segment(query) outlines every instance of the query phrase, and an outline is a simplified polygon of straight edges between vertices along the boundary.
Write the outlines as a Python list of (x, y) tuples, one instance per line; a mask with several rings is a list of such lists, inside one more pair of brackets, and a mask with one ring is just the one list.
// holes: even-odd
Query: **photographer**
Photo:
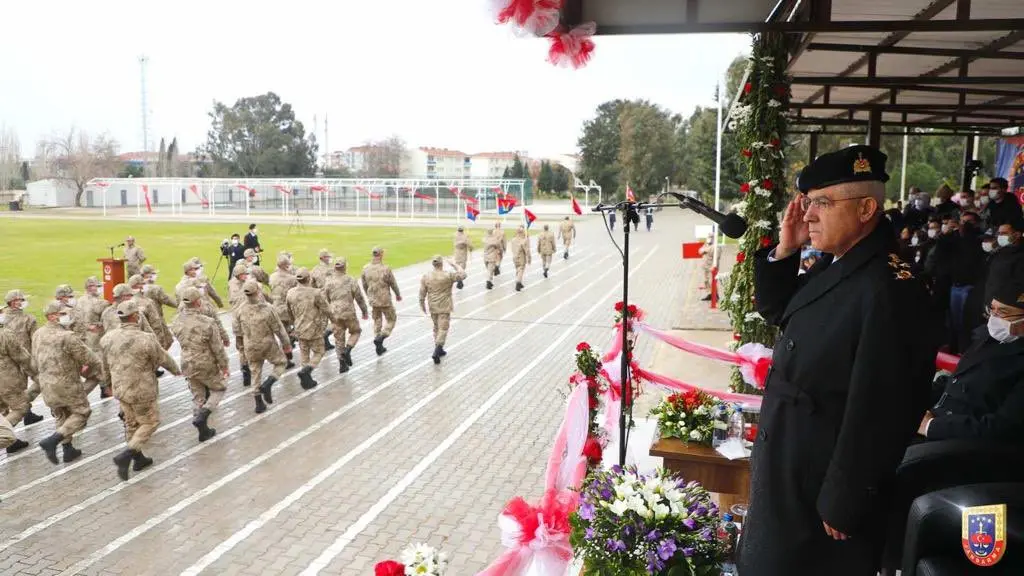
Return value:
[(224, 241), (221, 246), (221, 254), (229, 259), (230, 264), (228, 270), (233, 270), (236, 263), (244, 259), (244, 254), (245, 248), (241, 243), (240, 236), (236, 233), (232, 234), (230, 242)]

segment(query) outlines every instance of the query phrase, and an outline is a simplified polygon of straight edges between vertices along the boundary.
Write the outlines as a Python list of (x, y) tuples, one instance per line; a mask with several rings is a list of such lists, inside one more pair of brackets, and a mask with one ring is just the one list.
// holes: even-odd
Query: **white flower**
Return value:
[(757, 228), (765, 229), (766, 230), (771, 229), (771, 222), (767, 220), (760, 220), (754, 223), (754, 225)]
[(761, 187), (756, 187), (758, 188), (754, 191), (758, 196), (767, 197), (771, 197), (771, 191), (765, 189)]
[(730, 301), (735, 303), (740, 301), (740, 295), (738, 292), (734, 292), (730, 297)]
[(671, 510), (670, 506), (662, 503), (657, 503), (652, 506), (652, 511), (655, 518), (658, 519), (664, 518), (670, 514)]
[(629, 506), (625, 500), (617, 499), (611, 504), (604, 503), (611, 512), (618, 516), (622, 516), (629, 508)]
[(754, 311), (746, 314), (745, 317), (745, 321), (749, 322), (758, 320), (763, 321), (764, 319), (758, 312)]
[(768, 102), (768, 106), (771, 108), (776, 108), (780, 106), (781, 106), (781, 102), (775, 99), (770, 99)]
[(692, 430), (689, 434), (690, 439), (695, 440), (700, 440), (701, 436), (700, 432), (699, 431), (695, 429), (696, 430)]
[(740, 202), (736, 204), (735, 203), (734, 208), (735, 210), (742, 215), (747, 208), (748, 205), (747, 202)]
[(735, 130), (737, 125), (736, 121), (730, 121), (728, 125), (728, 128), (731, 130)]

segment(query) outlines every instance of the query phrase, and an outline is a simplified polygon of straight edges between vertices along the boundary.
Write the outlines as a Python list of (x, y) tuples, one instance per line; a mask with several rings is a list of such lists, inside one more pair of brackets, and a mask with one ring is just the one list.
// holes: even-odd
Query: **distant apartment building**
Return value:
[(331, 154), (331, 163), (328, 168), (346, 168), (353, 173), (357, 173), (365, 171), (368, 165), (368, 158), (374, 147), (367, 145), (351, 147), (343, 152), (335, 152)]
[(500, 178), (504, 176), (505, 171), (513, 166), (517, 155), (522, 162), (526, 162), (528, 156), (526, 152), (521, 151), (519, 152), (490, 152), (478, 153), (471, 156), (471, 174), (473, 178)]
[(467, 179), (472, 177), (472, 161), (470, 156), (464, 152), (443, 148), (419, 147), (409, 151), (406, 157), (406, 162), (403, 166), (402, 176), (447, 179)]

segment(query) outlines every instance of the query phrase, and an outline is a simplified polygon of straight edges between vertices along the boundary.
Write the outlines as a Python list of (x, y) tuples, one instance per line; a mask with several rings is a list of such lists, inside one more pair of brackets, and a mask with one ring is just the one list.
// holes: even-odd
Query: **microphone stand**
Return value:
[(683, 203), (640, 203), (624, 201), (614, 205), (596, 205), (591, 211), (601, 213), (610, 237), (615, 244), (607, 218), (607, 213), (622, 211), (623, 247), (616, 246), (622, 257), (623, 272), (622, 313), (623, 328), (622, 333), (622, 352), (620, 358), (620, 378), (622, 385), (621, 405), (619, 420), (619, 466), (625, 466), (626, 452), (630, 429), (633, 423), (632, 411), (633, 407), (633, 394), (629, 361), (632, 352), (629, 342), (629, 303), (628, 299), (629, 279), (629, 251), (630, 225), (639, 222), (640, 211), (652, 208), (671, 206), (682, 207)]

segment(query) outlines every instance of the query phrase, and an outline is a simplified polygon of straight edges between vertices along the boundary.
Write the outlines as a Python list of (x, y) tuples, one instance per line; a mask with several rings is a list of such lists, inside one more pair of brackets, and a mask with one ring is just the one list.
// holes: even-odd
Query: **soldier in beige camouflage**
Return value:
[(121, 481), (128, 481), (129, 465), (137, 472), (153, 465), (153, 460), (145, 456), (142, 450), (159, 427), (159, 385), (155, 373), (160, 366), (175, 375), (181, 375), (178, 365), (161, 345), (155, 335), (141, 331), (138, 322), (143, 313), (135, 299), (118, 304), (117, 313), (122, 324), (120, 328), (108, 332), (101, 340), (102, 359), (105, 373), (109, 374), (115, 396), (118, 400), (124, 416), (126, 449), (113, 458)]
[[(27, 378), (37, 376), (29, 351), (21, 343), (15, 334), (4, 327), (7, 320), (5, 309), (0, 309), (0, 416), (12, 427), (17, 425), (31, 408), (27, 393)], [(16, 438), (5, 447), (8, 454), (19, 452), (30, 445), (24, 441)]]
[(70, 285), (66, 284), (61, 284), (55, 290), (55, 294), (54, 299), (63, 305), (68, 308), (74, 308), (76, 303), (74, 291)]
[[(277, 257), (277, 269), (270, 275), (271, 301), (273, 307), (289, 335), (293, 347), (295, 343), (293, 320), (287, 308), (286, 296), (289, 290), (298, 284), (292, 269), (292, 262), (290, 254), (283, 252)], [(292, 353), (286, 353), (287, 364), (286, 369), (294, 368)]]
[[(91, 276), (85, 282), (83, 295), (77, 299), (73, 312), (75, 321), (72, 327), (74, 332), (83, 340), (88, 348), (95, 353), (100, 354), (99, 342), (104, 333), (102, 314), (111, 305), (101, 296), (101, 285), (97, 278)], [(108, 398), (113, 394), (104, 374), (104, 380), (100, 382), (101, 398)]]
[(290, 339), (273, 307), (263, 299), (259, 286), (254, 280), (248, 279), (242, 287), (247, 301), (239, 307), (237, 317), (243, 336), (246, 359), (254, 381), (260, 382), (264, 360), (273, 364), (273, 373), (257, 387), (253, 387), (256, 414), (265, 412), (267, 403), (272, 403), (272, 386), (285, 373), (287, 361), (284, 353), (292, 353)]
[(146, 260), (146, 257), (141, 247), (137, 246), (133, 236), (128, 236), (125, 240), (124, 255), (126, 272), (129, 277), (141, 273), (141, 267)]
[[(232, 313), (232, 330), (239, 361), (241, 367), (243, 388), (251, 386), (251, 374), (245, 353), (243, 334), (238, 319), (239, 308), (248, 300), (242, 290), (244, 284), (250, 277), (249, 271), (253, 266), (241, 261), (235, 265), (229, 285), (229, 303)], [(258, 290), (257, 295), (262, 300), (266, 302), (266, 298), (262, 290)]]
[[(163, 318), (160, 305), (144, 295), (146, 286), (141, 274), (130, 277), (127, 284), (133, 293), (133, 298), (139, 309), (140, 315), (144, 316), (161, 345), (166, 351), (173, 345), (173, 337)], [(162, 372), (158, 371), (157, 377), (161, 376)]]
[(560, 225), (558, 235), (563, 244), (563, 259), (569, 259), (569, 251), (576, 237), (576, 231), (574, 223), (569, 216), (566, 216), (564, 220)]
[[(333, 273), (332, 259), (332, 255), (326, 248), (319, 251), (318, 256), (319, 263), (310, 271), (312, 286), (322, 291), (326, 285), (326, 281), (328, 276)], [(329, 351), (336, 348), (330, 341), (330, 335), (333, 334), (329, 324), (323, 336), (323, 340), (325, 351)]]
[(0, 448), (6, 449), (16, 443), (18, 440), (16, 436), (12, 425), (2, 416), (0, 416)]
[(217, 321), (210, 318), (202, 313), (203, 297), (197, 289), (189, 288), (184, 291), (182, 300), (185, 305), (170, 327), (181, 347), (181, 368), (188, 382), (193, 399), (193, 425), (197, 428), (199, 442), (203, 442), (213, 437), (217, 431), (208, 424), (211, 413), (216, 409), (223, 397), (226, 389), (226, 380), (229, 374), (229, 365), (224, 343), (220, 337), (220, 333), (214, 325)]
[(339, 373), (346, 373), (352, 365), (351, 351), (360, 338), (361, 328), (355, 312), (355, 305), (359, 307), (363, 320), (369, 320), (367, 303), (357, 281), (347, 274), (347, 261), (343, 256), (334, 260), (334, 272), (328, 276), (324, 291), (324, 295), (329, 307), (331, 321), (333, 325), (336, 341), (340, 344), (337, 349), (339, 364)]
[(493, 279), (497, 273), (498, 267), (503, 255), (500, 237), (493, 232), (486, 235), (483, 240), (484, 258), (484, 264), (488, 274), (486, 282), (486, 287), (488, 290), (493, 288)]
[[(70, 309), (53, 300), (42, 310), (48, 322), (34, 332), (32, 338), (31, 353), (44, 400), (56, 420), (56, 431), (38, 443), (53, 464), (59, 463), (56, 451), (58, 444), (62, 445), (64, 462), (68, 463), (81, 456), (81, 451), (73, 447), (72, 443), (74, 434), (84, 429), (91, 414), (91, 409), (86, 390), (96, 386), (87, 383), (96, 380), (102, 372), (101, 360), (69, 329), (74, 321)], [(86, 379), (86, 385), (82, 381), (83, 375)]]
[(527, 237), (525, 226), (519, 226), (510, 244), (510, 248), (516, 272), (516, 283), (515, 287), (516, 291), (520, 291), (524, 288), (523, 281), (526, 266), (532, 262), (529, 237)]
[(543, 271), (543, 276), (547, 279), (553, 255), (557, 251), (555, 235), (549, 230), (549, 225), (545, 224), (542, 231), (538, 237), (537, 244), (537, 253), (541, 256)]
[[(389, 337), (395, 325), (397, 317), (392, 301), (391, 292), (393, 291), (397, 302), (402, 300), (397, 282), (389, 266), (383, 263), (384, 249), (375, 246), (372, 250), (372, 261), (364, 267), (361, 277), (362, 287), (367, 296), (371, 307), (375, 334), (374, 342), (377, 355), (381, 355), (387, 351), (383, 344), (384, 340)], [(381, 321), (386, 319), (386, 324)]]
[[(454, 262), (465, 271), (467, 268), (469, 255), (474, 249), (471, 240), (465, 232), (463, 226), (458, 226), (454, 241)], [(456, 284), (457, 289), (461, 289), (465, 286), (463, 280), (459, 280)]]
[[(25, 311), (28, 305), (28, 301), (22, 290), (14, 289), (7, 292), (5, 296), (6, 309), (4, 309), (5, 327), (13, 333), (18, 343), (27, 350), (31, 351), (32, 336), (37, 329), (36, 319)], [(34, 413), (30, 407), (23, 417), (24, 423), (27, 426), (43, 420), (43, 416)], [(28, 401), (30, 405), (40, 393), (40, 388), (35, 378), (31, 378), (34, 385), (29, 387), (28, 393)]]
[(205, 275), (203, 263), (198, 257), (193, 257), (183, 265), (184, 275), (175, 288), (175, 295), (180, 300), (180, 296), (183, 289), (189, 287), (193, 287), (198, 288), (203, 295), (211, 304), (217, 308), (223, 308), (223, 303), (219, 295), (213, 285)]
[(446, 355), (444, 347), (450, 324), (450, 317), (453, 309), (452, 294), (452, 286), (466, 278), (465, 270), (455, 262), (448, 261), (449, 265), (453, 268), (454, 272), (445, 272), (443, 268), (444, 260), (440, 255), (435, 255), (432, 260), (433, 269), (422, 277), (419, 295), (420, 306), (424, 313), (428, 313), (428, 305), (433, 324), (433, 330), (435, 347), (432, 357), (435, 364), (439, 364), (442, 357)]
[(254, 280), (263, 285), (269, 287), (269, 276), (259, 264), (259, 257), (257, 252), (250, 248), (245, 250), (244, 255), (245, 262), (249, 268), (248, 273)]
[(164, 313), (164, 306), (177, 311), (180, 304), (176, 295), (173, 297), (167, 293), (163, 287), (156, 283), (158, 278), (158, 272), (152, 265), (144, 265), (141, 269), (141, 274), (146, 285), (144, 291), (143, 295), (156, 303), (160, 312), (161, 318), (167, 319)]
[(500, 250), (497, 261), (494, 268), (494, 276), (500, 275), (500, 265), (505, 253), (507, 252), (507, 237), (502, 227), (502, 223), (500, 221), (495, 223), (491, 234), (499, 240)]
[(329, 308), (322, 291), (312, 286), (310, 273), (308, 269), (301, 267), (296, 270), (298, 285), (287, 291), (286, 302), (290, 317), (293, 318), (295, 335), (299, 342), (301, 368), (298, 374), (302, 388), (308, 390), (318, 385), (311, 375), (313, 369), (322, 361), (325, 351), (323, 344), (324, 333), (329, 319)]
[[(101, 315), (101, 321), (103, 325), (104, 333), (117, 329), (121, 327), (121, 321), (117, 314), (116, 306), (121, 303), (134, 299), (135, 294), (127, 284), (117, 284), (112, 291), (112, 295), (114, 300), (113, 305), (106, 308)], [(142, 315), (139, 320), (140, 327), (143, 331), (155, 334), (145, 315)]]

